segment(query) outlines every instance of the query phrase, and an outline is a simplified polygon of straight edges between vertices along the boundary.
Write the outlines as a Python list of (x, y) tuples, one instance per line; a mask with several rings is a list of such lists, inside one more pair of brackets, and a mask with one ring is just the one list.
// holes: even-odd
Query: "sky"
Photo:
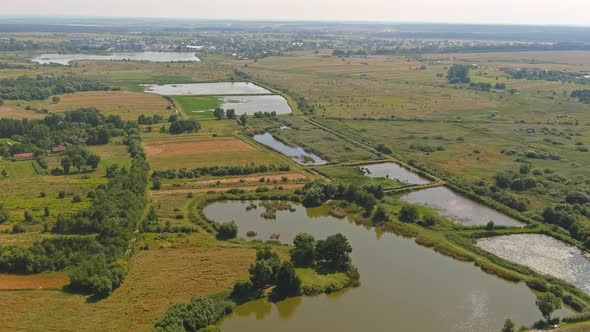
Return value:
[(474, 23), (573, 25), (590, 25), (590, 0), (393, 0), (161, 0), (0, 0), (1, 15), (96, 16), (153, 17), (211, 19), (242, 19), (360, 21), (415, 22)]

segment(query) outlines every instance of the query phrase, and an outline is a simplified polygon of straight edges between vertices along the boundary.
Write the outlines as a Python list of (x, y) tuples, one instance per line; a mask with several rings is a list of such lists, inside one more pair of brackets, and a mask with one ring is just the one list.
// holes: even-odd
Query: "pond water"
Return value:
[(584, 257), (579, 249), (575, 247), (562, 242), (549, 236), (538, 234), (515, 234), (488, 238), (477, 241), (477, 245), (481, 248), (509, 261), (519, 264), (527, 266), (539, 273), (549, 275), (563, 280), (572, 284), (590, 295), (590, 261)]
[(272, 94), (269, 90), (249, 82), (216, 82), (214, 83), (199, 83), (177, 84), (163, 84), (159, 85), (153, 84), (147, 84), (143, 85), (145, 92), (163, 95), (247, 95), (268, 94)]
[(379, 163), (381, 164), (364, 165), (359, 167), (363, 172), (367, 176), (375, 178), (388, 178), (393, 180), (397, 180), (400, 182), (417, 185), (430, 183), (431, 181), (427, 180), (408, 170), (395, 163)]
[(140, 61), (163, 62), (172, 62), (187, 61), (196, 62), (201, 60), (191, 52), (115, 52), (108, 54), (42, 54), (31, 59), (31, 61), (41, 64), (48, 64), (53, 63), (57, 64), (68, 65), (71, 61), (82, 60), (131, 60)]
[(269, 95), (261, 96), (258, 95), (254, 96), (226, 96), (222, 97), (222, 103), (221, 108), (226, 109), (235, 109), (237, 115), (245, 114), (252, 115), (257, 112), (266, 112), (270, 113), (274, 111), (278, 114), (287, 114), (292, 112), (292, 111), (285, 98), (279, 95)]
[(434, 209), (442, 215), (464, 225), (469, 226), (486, 225), (489, 221), (493, 221), (495, 225), (520, 227), (524, 226), (524, 224), (495, 210), (470, 200), (457, 194), (445, 187), (437, 187), (412, 192), (401, 197), (401, 200), (414, 204), (418, 204), (425, 205)]
[[(542, 318), (535, 305), (535, 295), (523, 284), (510, 283), (483, 272), (472, 264), (457, 261), (415, 244), (413, 240), (400, 237), (390, 233), (378, 233), (373, 229), (329, 216), (324, 208), (307, 209), (295, 204), (295, 212), (277, 211), (276, 220), (266, 220), (261, 215), (264, 211), (257, 201), (258, 208), (247, 210), (248, 202), (224, 202), (210, 205), (204, 209), (205, 216), (219, 223), (234, 219), (239, 227), (239, 237), (246, 238), (246, 231), (254, 230), (258, 233), (256, 238), (267, 241), (272, 234), (280, 234), (280, 241), (289, 244), (298, 232), (309, 232), (319, 239), (335, 233), (341, 233), (348, 238), (353, 248), (352, 260), (361, 273), (361, 286), (333, 294), (310, 297), (299, 297), (272, 304), (263, 299), (238, 306), (233, 314), (225, 318), (221, 324), (222, 330), (227, 332), (238, 331), (401, 331), (498, 332), (508, 316), (519, 324), (530, 324)], [(557, 316), (571, 313), (562, 309)]]
[(318, 156), (314, 154), (306, 152), (303, 148), (296, 146), (290, 146), (285, 144), (280, 141), (275, 139), (270, 133), (266, 133), (262, 134), (256, 135), (252, 138), (258, 142), (265, 145), (270, 147), (278, 151), (291, 158), (299, 164), (304, 165), (323, 165), (329, 163)]

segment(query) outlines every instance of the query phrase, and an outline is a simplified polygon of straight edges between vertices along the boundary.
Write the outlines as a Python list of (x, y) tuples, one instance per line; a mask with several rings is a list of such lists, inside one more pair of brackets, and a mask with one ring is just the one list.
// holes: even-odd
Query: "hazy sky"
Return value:
[(350, 20), (371, 21), (418, 21), (441, 22), (539, 24), (590, 25), (590, 0), (157, 0), (0, 0), (0, 14), (26, 14), (104, 16), (165, 17), (227, 19)]

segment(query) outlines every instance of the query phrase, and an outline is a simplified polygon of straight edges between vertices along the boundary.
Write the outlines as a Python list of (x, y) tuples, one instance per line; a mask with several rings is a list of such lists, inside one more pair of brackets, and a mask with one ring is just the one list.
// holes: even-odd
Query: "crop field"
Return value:
[(24, 106), (20, 102), (14, 101), (5, 101), (4, 105), (0, 106), (0, 118), (26, 119), (40, 119), (44, 117), (44, 114), (37, 113), (31, 110), (26, 110)]
[(162, 189), (179, 188), (187, 189), (226, 188), (249, 186), (256, 184), (261, 186), (268, 185), (282, 185), (302, 182), (306, 182), (309, 177), (301, 172), (278, 172), (276, 173), (264, 173), (251, 175), (224, 177), (214, 177), (210, 179), (197, 178), (187, 179), (176, 179), (172, 180), (162, 179)]
[(185, 135), (181, 136), (172, 136), (165, 138), (161, 137), (147, 138), (144, 143), (145, 148), (148, 158), (153, 169), (186, 168), (191, 168), (211, 166), (243, 166), (253, 163), (261, 165), (264, 164), (272, 164), (276, 163), (276, 159), (267, 152), (258, 150), (254, 147), (237, 138), (227, 137), (207, 138), (191, 135)]
[(36, 108), (43, 108), (47, 109), (51, 112), (61, 112), (73, 110), (83, 107), (95, 107), (106, 115), (118, 115), (124, 120), (137, 120), (139, 115), (152, 116), (156, 114), (166, 118), (174, 112), (166, 108), (171, 105), (163, 98), (158, 95), (153, 94), (122, 91), (99, 91), (97, 92), (81, 92), (70, 94), (61, 95), (59, 103), (53, 103), (49, 101), (30, 103), (25, 103), (24, 106), (28, 104)]

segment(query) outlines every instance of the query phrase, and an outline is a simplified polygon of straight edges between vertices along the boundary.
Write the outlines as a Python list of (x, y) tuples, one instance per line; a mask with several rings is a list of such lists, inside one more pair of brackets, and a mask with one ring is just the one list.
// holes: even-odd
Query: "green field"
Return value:
[(203, 119), (213, 119), (214, 117), (213, 110), (221, 105), (220, 99), (215, 97), (201, 96), (174, 96), (172, 98), (177, 106), (188, 116), (192, 118), (200, 120)]

